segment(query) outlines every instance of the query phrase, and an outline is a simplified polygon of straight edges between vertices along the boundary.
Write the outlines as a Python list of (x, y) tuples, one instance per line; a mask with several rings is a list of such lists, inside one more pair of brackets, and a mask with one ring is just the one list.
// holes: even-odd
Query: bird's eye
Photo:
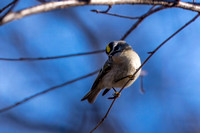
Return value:
[(119, 51), (121, 47), (119, 46), (121, 45), (117, 45), (114, 49), (114, 51)]

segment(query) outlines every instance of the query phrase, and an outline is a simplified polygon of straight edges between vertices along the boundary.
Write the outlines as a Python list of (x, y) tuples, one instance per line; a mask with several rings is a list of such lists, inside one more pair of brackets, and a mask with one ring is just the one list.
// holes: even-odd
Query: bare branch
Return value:
[(53, 59), (66, 58), (78, 56), (88, 55), (100, 53), (105, 52), (105, 50), (100, 50), (91, 52), (80, 53), (67, 55), (57, 56), (49, 57), (45, 57), (31, 58), (26, 58), (28, 57), (22, 58), (0, 58), (0, 60), (5, 61), (29, 61), (44, 60), (49, 60)]
[(150, 7), (149, 11), (140, 17), (139, 18), (133, 25), (124, 35), (121, 39), (122, 40), (124, 40), (134, 29), (138, 27), (138, 26), (144, 19), (153, 14), (156, 12), (160, 11), (161, 10), (169, 8), (169, 7), (162, 6), (155, 9), (151, 8)]
[(43, 3), (39, 5), (31, 7), (15, 12), (11, 12), (6, 15), (0, 22), (0, 25), (2, 25), (9, 22), (14, 20), (19, 19), (26, 16), (31, 15), (38, 13), (45, 12), (57, 9), (65, 8), (70, 7), (88, 5), (108, 5), (127, 4), (134, 4), (153, 5), (160, 5), (172, 7), (176, 7), (193, 11), (200, 12), (200, 6), (192, 3), (188, 3), (179, 1), (170, 2), (166, 0), (167, 1), (161, 0), (90, 0), (90, 2), (84, 1), (73, 0), (69, 0), (67, 1), (56, 1)]
[(15, 0), (11, 2), (10, 3), (0, 10), (0, 14), (1, 13), (5, 10), (12, 5), (14, 5), (15, 4), (17, 0)]
[(157, 5), (153, 5), (149, 10), (149, 12), (153, 10), (156, 6)]
[(1, 13), (9, 7), (11, 8), (4, 14), (4, 15), (0, 17), (0, 24), (1, 26), (1, 22), (3, 19), (4, 18), (10, 13), (15, 6), (18, 1), (19, 0), (12, 0), (14, 1), (10, 3), (2, 9), (0, 10), (0, 14)]
[(111, 10), (112, 6), (110, 4), (107, 9), (104, 11), (95, 10), (91, 10), (92, 12), (101, 13), (107, 13)]
[(95, 128), (90, 131), (90, 133), (91, 133), (97, 129), (104, 121), (108, 115), (114, 103), (117, 98), (118, 97), (115, 97), (112, 102), (104, 117), (102, 119), (97, 125)]
[(2, 113), (14, 108), (32, 99), (47, 93), (51, 91), (65, 86), (80, 80), (91, 76), (99, 72), (99, 70), (98, 70), (96, 71), (95, 71), (86, 75), (83, 76), (70, 81), (64, 83), (50, 88), (35, 94), (24, 99), (18, 102), (17, 102), (14, 104), (4, 108), (0, 109), (0, 113)]
[[(153, 51), (151, 53), (142, 64), (135, 72), (132, 76), (134, 77), (137, 73), (147, 62), (161, 47), (173, 37), (181, 31), (186, 27), (197, 19), (200, 15), (200, 13), (197, 14), (197, 15), (183, 26), (179, 29), (173, 34), (169, 37), (163, 42)], [(103, 118), (97, 125), (94, 129), (92, 129), (90, 133), (91, 133), (97, 129), (104, 121), (108, 115), (113, 105), (118, 97), (114, 97), (114, 98), (107, 112)], [(118, 93), (121, 93), (125, 87), (131, 80), (132, 79), (129, 79), (120, 90)], [(125, 77), (125, 78), (129, 78), (127, 77), (129, 76)], [(123, 77), (122, 79), (124, 79)]]
[(117, 14), (109, 13), (108, 10), (109, 12), (111, 8), (110, 4), (108, 8), (108, 9), (104, 11), (94, 10), (90, 10), (93, 12), (104, 14), (112, 16), (121, 17), (119, 18), (133, 19), (138, 19), (141, 17), (134, 17), (124, 16)]
[(109, 13), (107, 11), (107, 13), (96, 10), (90, 10), (93, 12), (100, 13), (112, 16), (120, 17), (120, 18), (133, 19), (139, 19), (141, 17), (133, 17), (125, 16), (117, 14)]

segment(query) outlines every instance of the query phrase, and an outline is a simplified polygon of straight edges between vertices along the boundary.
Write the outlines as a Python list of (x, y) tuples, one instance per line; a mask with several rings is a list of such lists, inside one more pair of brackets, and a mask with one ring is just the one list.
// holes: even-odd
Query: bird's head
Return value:
[(107, 45), (106, 50), (106, 54), (109, 56), (114, 56), (121, 55), (119, 54), (127, 50), (132, 50), (132, 47), (124, 41), (115, 41), (111, 42)]

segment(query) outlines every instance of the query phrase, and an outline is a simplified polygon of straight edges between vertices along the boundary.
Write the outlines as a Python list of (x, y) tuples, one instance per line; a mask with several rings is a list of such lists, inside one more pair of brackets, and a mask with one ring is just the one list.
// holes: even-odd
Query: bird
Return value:
[[(120, 92), (119, 94), (115, 89), (116, 88), (122, 88), (125, 84), (127, 85), (123, 88), (126, 88), (133, 84), (138, 77), (139, 77), (141, 70), (139, 70), (138, 71), (133, 77), (133, 75), (137, 70), (141, 65), (141, 61), (139, 55), (133, 50), (131, 46), (124, 41), (120, 40), (118, 41), (113, 41), (108, 44), (105, 51), (106, 51), (108, 58), (104, 65), (100, 71), (90, 90), (81, 100), (82, 101), (87, 100), (90, 104), (94, 103), (101, 90), (105, 89), (102, 95), (104, 96), (109, 90), (113, 89), (116, 92), (112, 95), (115, 97), (111, 97), (108, 99), (112, 99), (120, 96)], [(125, 83), (130, 79), (131, 79), (127, 84)]]

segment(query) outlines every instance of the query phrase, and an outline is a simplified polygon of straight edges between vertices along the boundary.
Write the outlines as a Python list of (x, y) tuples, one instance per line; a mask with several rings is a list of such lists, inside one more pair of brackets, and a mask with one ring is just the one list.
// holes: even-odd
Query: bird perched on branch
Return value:
[[(106, 48), (106, 54), (108, 55), (108, 59), (105, 63), (103, 67), (100, 71), (91, 89), (81, 100), (82, 101), (87, 99), (89, 103), (94, 103), (95, 100), (98, 95), (102, 89), (106, 88), (103, 93), (102, 95), (104, 95), (111, 89), (115, 90), (114, 97), (108, 99), (111, 99), (120, 96), (120, 92), (119, 94), (115, 89), (116, 88), (121, 88), (126, 84), (125, 88), (129, 87), (138, 78), (140, 74), (140, 69), (133, 77), (134, 72), (140, 67), (141, 63), (140, 58), (137, 53), (133, 50), (131, 46), (124, 41), (113, 41), (108, 44)], [(127, 84), (125, 83), (130, 79), (131, 79)]]

